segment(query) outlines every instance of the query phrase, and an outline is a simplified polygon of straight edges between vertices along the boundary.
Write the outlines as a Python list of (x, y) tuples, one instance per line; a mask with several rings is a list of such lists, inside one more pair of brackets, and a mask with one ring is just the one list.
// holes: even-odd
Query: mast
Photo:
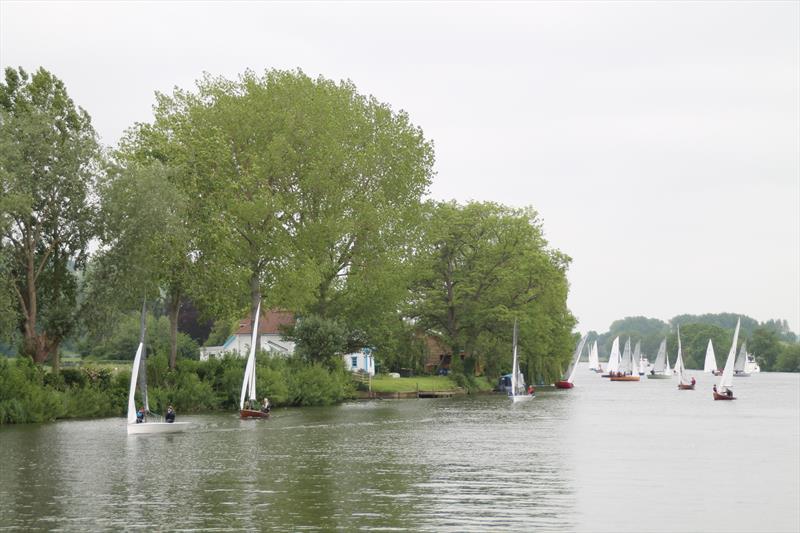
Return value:
[(517, 356), (517, 320), (515, 319), (513, 331), (513, 348), (512, 377), (511, 392), (514, 397), (517, 393), (517, 384), (519, 377), (519, 372)]
[(140, 320), (140, 339), (141, 353), (140, 366), (138, 374), (138, 379), (141, 397), (145, 413), (150, 413), (147, 389), (147, 384), (146, 365), (147, 353), (145, 339), (146, 341), (146, 300), (143, 298), (142, 310)]

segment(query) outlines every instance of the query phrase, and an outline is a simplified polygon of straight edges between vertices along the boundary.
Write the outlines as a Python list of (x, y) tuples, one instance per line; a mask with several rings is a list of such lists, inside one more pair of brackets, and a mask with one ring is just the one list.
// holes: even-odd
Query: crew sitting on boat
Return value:
[(530, 385), (529, 385), (527, 389), (528, 395), (533, 395), (535, 389), (534, 388), (532, 384)]
[(175, 422), (175, 413), (173, 407), (170, 405), (167, 410), (166, 417), (165, 415), (166, 422), (171, 423)]
[(694, 377), (692, 377), (691, 380), (691, 384), (693, 387), (696, 383), (696, 381)]
[(271, 409), (271, 407), (268, 398), (264, 397), (261, 407), (261, 412), (265, 413), (269, 413)]

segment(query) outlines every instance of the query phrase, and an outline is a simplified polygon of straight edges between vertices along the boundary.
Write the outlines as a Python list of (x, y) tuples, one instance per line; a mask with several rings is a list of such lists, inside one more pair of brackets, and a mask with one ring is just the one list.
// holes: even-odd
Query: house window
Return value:
[(353, 368), (357, 368), (358, 364), (358, 358), (357, 356), (353, 356), (352, 358), (351, 356), (351, 367)]

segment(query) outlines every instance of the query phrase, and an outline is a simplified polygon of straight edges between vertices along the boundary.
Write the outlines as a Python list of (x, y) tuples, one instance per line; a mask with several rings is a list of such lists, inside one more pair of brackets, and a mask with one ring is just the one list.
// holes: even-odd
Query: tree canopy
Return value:
[(6, 68), (4, 82), (0, 82), (0, 228), (0, 254), (5, 262), (18, 313), (23, 340), (20, 352), (40, 363), (50, 356), (57, 368), (59, 343), (74, 329), (76, 318), (77, 281), (73, 271), (85, 263), (89, 241), (94, 235), (95, 202), (91, 194), (102, 163), (100, 148), (88, 113), (73, 103), (62, 81), (41, 67), (32, 76), (22, 69)]

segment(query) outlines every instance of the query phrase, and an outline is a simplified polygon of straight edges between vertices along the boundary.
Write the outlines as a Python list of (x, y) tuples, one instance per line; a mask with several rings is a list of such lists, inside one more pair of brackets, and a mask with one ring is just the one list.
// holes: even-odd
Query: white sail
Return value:
[(747, 359), (746, 341), (742, 343), (742, 344), (737, 357), (735, 361), (734, 370), (737, 373), (745, 371), (745, 367)]
[(714, 351), (712, 341), (713, 340), (709, 339), (706, 352), (704, 364), (704, 372), (713, 372), (717, 370), (717, 365)]
[(129, 393), (127, 417), (127, 422), (130, 424), (136, 423), (136, 415), (135, 394), (138, 377), (139, 368), (144, 346), (142, 342), (140, 342), (135, 356), (132, 369)]
[(678, 325), (677, 333), (677, 337), (678, 347), (677, 356), (675, 364), (675, 370), (678, 375), (680, 383), (689, 384), (689, 379), (685, 372), (685, 368), (683, 359), (682, 354), (682, 347), (680, 335), (680, 330)]
[(589, 368), (595, 370), (599, 370), (600, 366), (597, 347), (597, 341), (595, 340), (592, 345), (589, 351)]
[(619, 337), (616, 337), (612, 343), (612, 347), (607, 366), (607, 371), (611, 373), (619, 371), (620, 363), (621, 356), (619, 350)]
[(739, 319), (736, 326), (732, 344), (726, 361), (725, 366), (718, 385), (718, 390), (721, 395), (724, 389), (730, 389), (732, 384), (732, 380), (734, 368), (734, 363), (736, 352), (736, 348), (740, 326), (740, 319)]
[(666, 359), (666, 338), (661, 341), (653, 367), (653, 371), (656, 373), (663, 373), (667, 372)]
[(624, 374), (633, 373), (634, 369), (631, 348), (630, 336), (626, 342), (623, 352), (622, 361), (621, 367)]
[(580, 358), (588, 335), (584, 335), (579, 342), (574, 353), (572, 362), (566, 373), (567, 377), (566, 381), (572, 384), (578, 364)]
[(245, 369), (240, 399), (240, 410), (244, 409), (245, 399), (257, 400), (256, 393), (256, 382), (255, 359), (255, 354), (258, 335), (258, 325), (260, 318), (260, 301), (258, 301), (254, 322), (253, 322), (250, 348), (247, 361), (245, 365)]
[(633, 373), (636, 373), (637, 369), (641, 369), (641, 341), (637, 341), (636, 345), (635, 345), (633, 354), (632, 358), (633, 364)]

